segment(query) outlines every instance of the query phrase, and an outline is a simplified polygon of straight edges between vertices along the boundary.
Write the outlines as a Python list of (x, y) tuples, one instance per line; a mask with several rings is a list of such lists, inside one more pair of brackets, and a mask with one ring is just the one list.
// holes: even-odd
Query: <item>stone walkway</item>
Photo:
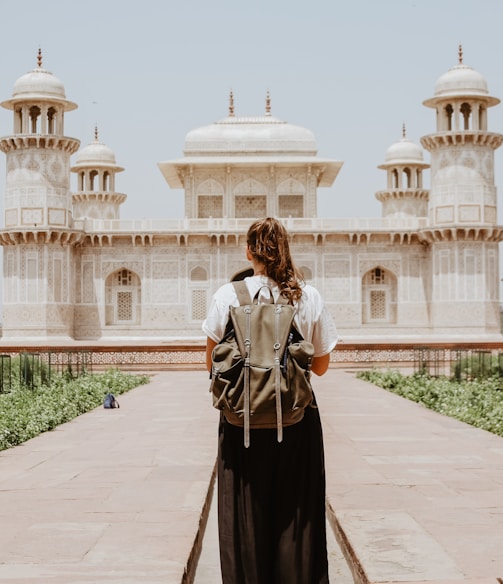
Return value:
[[(120, 397), (120, 410), (97, 409), (18, 447), (0, 453), (0, 582), (15, 584), (78, 584), (91, 583), (150, 584), (192, 582), (209, 504), (208, 490), (214, 473), (218, 413), (212, 408), (205, 371), (171, 371), (154, 374), (152, 382)], [(328, 514), (358, 582), (413, 582), (417, 584), (497, 584), (503, 576), (503, 439), (437, 414), (355, 378), (342, 370), (333, 369), (314, 381), (322, 415), (326, 449)], [(211, 513), (207, 529), (216, 529)]]
[(20, 584), (66, 584), (87, 583), (154, 584), (181, 583), (192, 555), (216, 457), (216, 427), (218, 414), (212, 407), (205, 372), (183, 372), (155, 374), (152, 382), (119, 397), (121, 409), (109, 410), (99, 408), (20, 446), (0, 453), (0, 582)]
[(360, 581), (376, 583), (385, 582), (497, 584), (503, 576), (503, 438), (446, 417), (340, 371), (333, 370), (317, 381), (317, 395), (323, 419), (327, 462), (327, 497), (334, 524), (348, 545), (348, 552)]

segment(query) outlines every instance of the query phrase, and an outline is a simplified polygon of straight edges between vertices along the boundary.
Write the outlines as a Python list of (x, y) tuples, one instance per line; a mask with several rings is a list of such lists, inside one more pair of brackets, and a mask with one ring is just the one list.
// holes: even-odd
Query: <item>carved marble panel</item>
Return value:
[(64, 209), (60, 209), (48, 208), (48, 222), (50, 225), (63, 226), (66, 224), (66, 213)]
[(21, 221), (22, 225), (42, 225), (44, 222), (44, 216), (42, 208), (36, 208), (28, 209), (25, 208), (21, 209), (22, 219)]
[(450, 205), (448, 206), (440, 206), (435, 208), (435, 223), (454, 223), (454, 206)]

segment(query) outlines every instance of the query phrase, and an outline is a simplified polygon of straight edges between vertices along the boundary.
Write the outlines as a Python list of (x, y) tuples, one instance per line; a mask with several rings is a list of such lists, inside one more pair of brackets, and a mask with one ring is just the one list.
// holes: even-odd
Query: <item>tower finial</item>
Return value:
[(458, 49), (458, 60), (459, 64), (463, 64), (463, 51), (462, 44), (459, 44)]
[(402, 138), (406, 138), (406, 128), (405, 121), (402, 125)]
[(42, 68), (42, 62), (43, 58), (42, 57), (42, 51), (40, 47), (39, 46), (37, 57), (37, 66), (40, 68)]
[(94, 137), (95, 142), (98, 142), (99, 140), (98, 128), (97, 124), (95, 124)]
[(234, 98), (232, 90), (231, 89), (229, 96), (229, 114), (228, 112), (229, 117), (234, 117), (235, 114), (234, 109)]
[(269, 90), (267, 90), (266, 97), (266, 103), (265, 112), (267, 116), (270, 116), (271, 114), (271, 101), (270, 94)]

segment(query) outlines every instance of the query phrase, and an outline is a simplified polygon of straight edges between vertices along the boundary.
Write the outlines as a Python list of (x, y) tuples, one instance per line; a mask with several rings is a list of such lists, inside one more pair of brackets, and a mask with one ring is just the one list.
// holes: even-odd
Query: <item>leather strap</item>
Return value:
[(245, 305), (252, 304), (252, 300), (249, 293), (248, 288), (245, 282), (241, 280), (242, 281), (236, 281), (232, 282), (236, 292), (239, 303), (241, 306)]

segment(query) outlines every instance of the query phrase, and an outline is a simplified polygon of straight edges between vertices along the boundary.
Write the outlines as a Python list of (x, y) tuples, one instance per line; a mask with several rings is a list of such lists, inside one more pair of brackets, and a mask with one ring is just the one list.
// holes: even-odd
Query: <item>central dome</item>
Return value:
[(186, 137), (184, 149), (185, 155), (190, 156), (201, 154), (222, 154), (233, 152), (244, 154), (271, 153), (291, 153), (316, 155), (317, 149), (314, 134), (308, 129), (290, 124), (268, 115), (256, 117), (236, 117), (231, 115), (226, 118), (213, 124), (195, 129), (189, 132)]

